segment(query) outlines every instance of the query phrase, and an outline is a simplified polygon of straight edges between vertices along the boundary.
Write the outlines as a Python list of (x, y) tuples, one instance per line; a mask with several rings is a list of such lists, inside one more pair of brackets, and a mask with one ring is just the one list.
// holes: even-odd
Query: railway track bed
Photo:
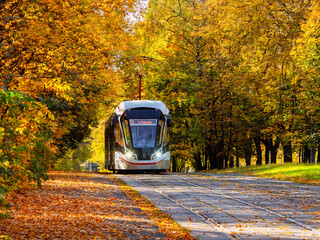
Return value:
[(289, 182), (232, 175), (210, 174), (165, 174), (161, 175), (143, 174), (136, 174), (120, 175), (115, 175), (134, 188), (142, 195), (146, 197), (160, 209), (168, 214), (182, 226), (188, 229), (195, 238), (202, 239), (306, 239), (320, 239), (320, 186), (308, 186)]

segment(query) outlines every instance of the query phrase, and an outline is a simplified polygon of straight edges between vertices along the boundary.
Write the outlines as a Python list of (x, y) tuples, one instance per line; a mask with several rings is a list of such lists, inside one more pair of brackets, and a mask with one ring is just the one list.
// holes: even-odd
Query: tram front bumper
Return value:
[(138, 160), (134, 159), (131, 157), (117, 152), (115, 158), (115, 170), (159, 170), (170, 169), (170, 152), (165, 153), (160, 156), (158, 156), (152, 160)]

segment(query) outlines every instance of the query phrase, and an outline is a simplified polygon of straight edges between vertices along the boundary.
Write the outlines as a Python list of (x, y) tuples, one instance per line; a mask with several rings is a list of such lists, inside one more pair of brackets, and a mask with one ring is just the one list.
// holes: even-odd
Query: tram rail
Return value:
[(236, 236), (228, 231), (220, 225), (214, 221), (209, 217), (203, 213), (200, 212), (193, 208), (188, 206), (182, 202), (175, 199), (166, 194), (162, 191), (150, 185), (149, 185), (138, 179), (133, 177), (130, 178), (132, 178), (144, 185), (151, 188), (158, 193), (169, 200), (177, 204), (187, 210), (198, 216), (204, 220), (204, 222), (205, 222), (212, 227), (212, 228), (220, 233), (224, 234), (228, 239), (233, 240), (241, 240), (241, 238)]
[(244, 201), (240, 199), (234, 198), (236, 197), (229, 196), (225, 194), (219, 193), (218, 192), (206, 187), (196, 184), (183, 180), (176, 178), (172, 178), (179, 181), (184, 182), (190, 185), (208, 190), (213, 193), (233, 200), (247, 205), (260, 210), (267, 212), (276, 216), (280, 218), (281, 219), (285, 219), (285, 220), (304, 228), (309, 230), (315, 233), (320, 239), (320, 231), (317, 229), (313, 227), (300, 222), (288, 217), (271, 210), (265, 208), (249, 202)]
[[(262, 212), (267, 213), (263, 216), (267, 216), (274, 219), (279, 226), (284, 228), (298, 229), (297, 231), (300, 235), (305, 232), (308, 237), (300, 239), (320, 239), (320, 231), (316, 228), (310, 225), (304, 223), (296, 219), (287, 216), (275, 211), (251, 202), (242, 200), (232, 196), (194, 182), (196, 179), (188, 179), (188, 177), (182, 177), (171, 175), (125, 175), (133, 180), (138, 182), (144, 186), (150, 188), (168, 200), (202, 219), (213, 231), (218, 232), (224, 236), (224, 239), (235, 239), (239, 240), (244, 239), (249, 239), (250, 234), (234, 231), (232, 225), (237, 225), (237, 221), (243, 225), (247, 232), (251, 231), (260, 236), (265, 236), (261, 239), (279, 239), (275, 236), (279, 232), (265, 233), (261, 227), (266, 221), (261, 216), (261, 221), (256, 227), (251, 221), (244, 221), (231, 214), (230, 211), (226, 210), (221, 207), (213, 206), (210, 202), (206, 201), (211, 198), (215, 198), (219, 196), (220, 199), (227, 199), (228, 201), (232, 201), (232, 205), (236, 207), (236, 201), (240, 205), (239, 209), (243, 211), (248, 211), (251, 215), (256, 212), (262, 216)], [(204, 208), (210, 208), (229, 216), (234, 219), (234, 223), (229, 225), (217, 221), (210, 216), (210, 212), (206, 212), (201, 208), (197, 208), (201, 205), (192, 206), (192, 202), (181, 200), (178, 195), (174, 194), (179, 192), (188, 195), (193, 198), (193, 203), (196, 202), (201, 203)], [(167, 191), (171, 186), (173, 191)], [(270, 217), (271, 214), (275, 217)], [(201, 199), (203, 195), (204, 200)], [(186, 193), (184, 192), (188, 189)], [(297, 233), (292, 233), (293, 235)]]

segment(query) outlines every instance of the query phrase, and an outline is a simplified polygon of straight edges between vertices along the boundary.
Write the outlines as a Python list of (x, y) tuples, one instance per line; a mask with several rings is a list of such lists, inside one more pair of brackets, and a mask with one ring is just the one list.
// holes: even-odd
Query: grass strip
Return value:
[(222, 170), (216, 171), (214, 172), (221, 173), (231, 173), (269, 178), (292, 181), (298, 183), (300, 183), (312, 185), (316, 185), (320, 186), (320, 165), (316, 164), (299, 164), (287, 163), (285, 164), (280, 164), (258, 165), (250, 166), (235, 168), (230, 168)]

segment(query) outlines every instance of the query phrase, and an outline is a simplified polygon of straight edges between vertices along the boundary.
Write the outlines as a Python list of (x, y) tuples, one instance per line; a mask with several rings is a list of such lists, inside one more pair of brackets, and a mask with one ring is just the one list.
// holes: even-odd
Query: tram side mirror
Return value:
[(167, 123), (168, 127), (172, 127), (172, 122), (171, 117), (168, 117), (167, 119)]

